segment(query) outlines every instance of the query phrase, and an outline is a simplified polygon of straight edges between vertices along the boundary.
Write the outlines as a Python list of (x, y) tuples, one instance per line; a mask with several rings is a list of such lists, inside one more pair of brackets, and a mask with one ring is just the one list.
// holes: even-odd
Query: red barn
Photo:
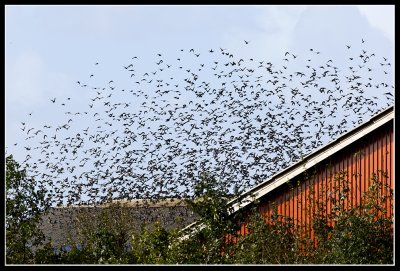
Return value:
[[(389, 188), (394, 189), (394, 123), (394, 108), (393, 106), (376, 115), (365, 123), (344, 134), (332, 142), (320, 148), (300, 161), (276, 174), (269, 179), (242, 194), (228, 203), (232, 214), (238, 212), (246, 214), (251, 204), (257, 201), (257, 210), (269, 218), (275, 205), (278, 214), (283, 216), (292, 218), (295, 224), (302, 227), (310, 238), (315, 238), (312, 225), (313, 217), (316, 208), (310, 204), (310, 198), (318, 199), (325, 203), (323, 213), (328, 216), (331, 212), (331, 202), (328, 198), (329, 191), (335, 189), (338, 184), (343, 186), (345, 180), (350, 189), (350, 193), (344, 201), (344, 207), (359, 205), (363, 199), (362, 194), (368, 190), (373, 174), (386, 177), (380, 180)], [(386, 217), (393, 215), (393, 200), (386, 200)], [(190, 231), (203, 226), (193, 223), (184, 229)], [(239, 229), (242, 235), (247, 233), (246, 223), (244, 221)], [(341, 176), (342, 183), (335, 183), (335, 176)], [(388, 190), (381, 189), (383, 194)]]
[[(344, 208), (362, 203), (362, 194), (368, 190), (373, 174), (386, 176), (380, 180), (390, 188), (394, 190), (394, 149), (393, 128), (394, 109), (391, 107), (373, 117), (367, 122), (346, 133), (332, 142), (317, 150), (297, 163), (285, 169), (266, 181), (256, 186), (227, 204), (233, 208), (233, 212), (246, 212), (246, 206), (257, 200), (258, 204), (258, 210), (268, 218), (272, 213), (274, 204), (279, 215), (292, 218), (295, 224), (302, 226), (310, 237), (315, 238), (311, 223), (315, 209), (310, 198), (319, 199), (325, 203), (324, 212), (328, 216), (331, 211), (331, 202), (328, 198), (327, 192), (334, 190), (334, 177), (341, 175), (341, 179), (346, 181), (351, 192), (344, 201)], [(393, 202), (386, 201), (386, 217), (393, 215)], [(246, 226), (243, 222), (240, 234), (246, 234)], [(386, 192), (382, 187), (382, 193)]]

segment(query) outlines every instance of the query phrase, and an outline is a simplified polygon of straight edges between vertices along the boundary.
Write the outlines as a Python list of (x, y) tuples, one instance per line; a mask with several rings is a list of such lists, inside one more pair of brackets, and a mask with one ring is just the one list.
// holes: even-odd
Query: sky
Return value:
[[(124, 86), (126, 74), (123, 68), (136, 56), (140, 59), (140, 67), (136, 68), (143, 72), (151, 70), (154, 66), (158, 54), (172, 58), (177, 56), (181, 49), (193, 48), (197, 52), (206, 52), (212, 48), (224, 48), (243, 57), (266, 60), (276, 63), (281, 62), (286, 51), (302, 53), (310, 48), (316, 48), (331, 58), (341, 61), (346, 44), (355, 44), (364, 39), (377, 54), (386, 56), (393, 64), (394, 50), (394, 6), (374, 6), (364, 5), (328, 6), (284, 5), (184, 6), (140, 5), (93, 6), (7, 5), (5, 12), (5, 73), (6, 77), (5, 106), (5, 137), (6, 153), (13, 154), (17, 161), (24, 161), (26, 154), (22, 145), (27, 135), (21, 131), (21, 122), (27, 123), (32, 127), (41, 127), (45, 124), (56, 123), (61, 117), (59, 108), (50, 101), (56, 97), (57, 104), (68, 101), (67, 106), (71, 112), (76, 112), (86, 105), (93, 93), (79, 86), (76, 81), (105, 85), (111, 80), (118, 82), (116, 87)], [(80, 119), (82, 127), (90, 126), (93, 119), (86, 117)]]

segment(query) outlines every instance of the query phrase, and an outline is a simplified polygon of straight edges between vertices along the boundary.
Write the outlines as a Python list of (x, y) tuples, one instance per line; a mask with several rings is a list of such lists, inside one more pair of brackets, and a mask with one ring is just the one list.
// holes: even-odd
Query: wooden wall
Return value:
[[(335, 188), (343, 190), (345, 184), (344, 180), (348, 180), (349, 192), (347, 198), (342, 201), (345, 208), (361, 203), (363, 199), (362, 194), (367, 191), (371, 183), (371, 178), (374, 173), (378, 173), (379, 179), (385, 184), (394, 189), (394, 145), (393, 120), (384, 125), (341, 150), (318, 164), (312, 169), (297, 177), (287, 184), (285, 184), (262, 197), (258, 206), (258, 210), (266, 216), (266, 220), (270, 219), (274, 204), (279, 215), (292, 218), (295, 224), (302, 227), (306, 234), (315, 240), (315, 238), (311, 223), (317, 207), (314, 199), (318, 199), (320, 203), (323, 203), (323, 213), (327, 215), (331, 214), (332, 203), (330, 199), (330, 194)], [(386, 200), (387, 217), (393, 215), (393, 201)], [(243, 234), (247, 233), (246, 223), (243, 222), (238, 233)], [(342, 172), (341, 182), (335, 181), (335, 177), (339, 177), (340, 172)], [(387, 178), (382, 177), (382, 172), (387, 174)], [(382, 187), (382, 192), (387, 191)]]

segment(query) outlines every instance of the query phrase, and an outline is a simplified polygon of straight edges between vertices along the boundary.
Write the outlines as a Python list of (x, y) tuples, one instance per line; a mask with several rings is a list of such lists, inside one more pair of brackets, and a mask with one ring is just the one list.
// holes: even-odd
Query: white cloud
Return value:
[(366, 16), (371, 25), (381, 30), (385, 33), (386, 37), (390, 39), (393, 43), (394, 39), (394, 5), (359, 5), (357, 6), (362, 14)]

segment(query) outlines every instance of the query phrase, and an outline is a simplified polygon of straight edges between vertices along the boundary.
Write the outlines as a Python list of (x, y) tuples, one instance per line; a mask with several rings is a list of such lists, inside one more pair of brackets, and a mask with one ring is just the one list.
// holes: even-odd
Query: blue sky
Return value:
[[(49, 99), (57, 96), (74, 95), (77, 90), (75, 82), (93, 71), (93, 63), (98, 61), (108, 66), (105, 72), (110, 79), (121, 73), (119, 67), (134, 55), (151, 60), (158, 51), (167, 54), (176, 53), (178, 48), (195, 48), (199, 50), (222, 47), (258, 58), (279, 61), (285, 51), (315, 46), (322, 50), (333, 54), (351, 38), (357, 39), (368, 34), (375, 39), (368, 42), (376, 42), (376, 48), (386, 52), (388, 56), (393, 55), (394, 35), (394, 6), (295, 6), (289, 5), (279, 6), (156, 6), (15, 6), (6, 6), (6, 145), (12, 152), (12, 143), (19, 139), (20, 121), (26, 120), (29, 113), (34, 112), (29, 121), (34, 123), (51, 114)], [(251, 41), (251, 47), (245, 51), (243, 44), (244, 39)], [(23, 154), (16, 154), (19, 158), (23, 158)], [(359, 33), (359, 37), (354, 37), (354, 33)]]
[[(123, 68), (136, 56), (140, 59), (140, 64), (137, 68), (137, 73), (153, 70), (159, 54), (174, 60), (178, 57), (181, 49), (187, 51), (192, 48), (204, 56), (208, 50), (223, 48), (244, 58), (253, 58), (260, 61), (265, 60), (281, 65), (286, 51), (301, 54), (311, 48), (321, 51), (324, 57), (334, 59), (339, 63), (345, 60), (346, 44), (354, 44), (355, 48), (363, 38), (374, 53), (387, 57), (393, 64), (394, 48), (394, 6), (291, 6), (248, 5), (222, 6), (71, 6), (38, 6), (8, 5), (6, 9), (6, 34), (5, 38), (6, 76), (6, 138), (7, 153), (12, 153), (18, 161), (23, 161), (26, 153), (22, 147), (26, 136), (21, 130), (21, 121), (32, 127), (42, 127), (46, 124), (56, 123), (66, 117), (60, 103), (68, 101), (68, 110), (72, 112), (80, 111), (88, 105), (88, 101), (93, 93), (77, 85), (77, 81), (95, 85), (106, 85), (111, 79), (117, 83), (116, 87), (123, 87), (130, 83)], [(79, 120), (82, 127), (93, 126), (93, 118), (84, 117)], [(58, 107), (49, 100), (57, 98)], [(198, 65), (194, 58), (192, 65)], [(244, 40), (251, 42), (245, 45)]]

